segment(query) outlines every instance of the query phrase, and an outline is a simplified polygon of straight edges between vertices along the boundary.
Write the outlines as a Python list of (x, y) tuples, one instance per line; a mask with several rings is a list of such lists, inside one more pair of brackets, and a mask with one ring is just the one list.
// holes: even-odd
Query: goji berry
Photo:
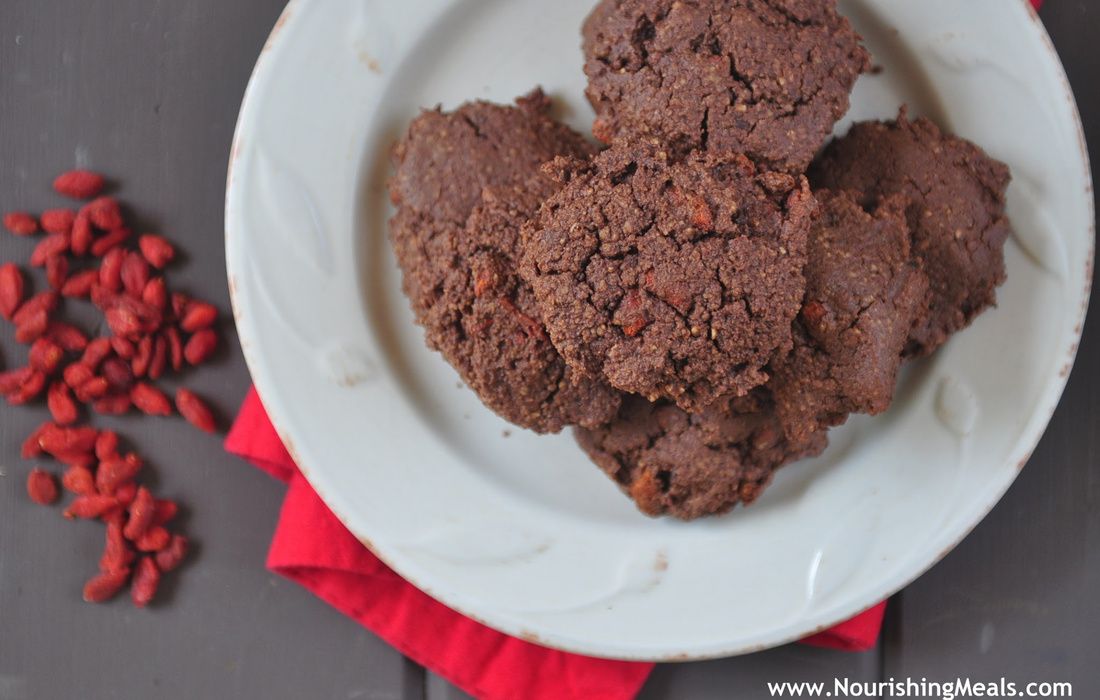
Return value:
[(117, 307), (108, 309), (105, 314), (106, 321), (109, 327), (114, 334), (121, 336), (131, 336), (140, 333), (142, 326), (140, 319), (130, 311)]
[(140, 299), (121, 295), (117, 295), (108, 303), (108, 308), (119, 308), (124, 309), (134, 314), (144, 326), (147, 332), (154, 332), (163, 320), (163, 315), (160, 310), (146, 303)]
[(139, 237), (138, 244), (142, 254), (151, 265), (158, 269), (162, 269), (175, 257), (175, 251), (172, 245), (168, 241), (161, 237), (154, 234), (144, 234)]
[(113, 197), (103, 196), (95, 199), (85, 205), (84, 209), (88, 214), (93, 224), (100, 230), (110, 231), (123, 227), (123, 220), (119, 203)]
[(188, 340), (184, 347), (184, 355), (189, 364), (196, 365), (200, 364), (211, 357), (215, 350), (217, 345), (217, 337), (213, 330), (209, 329), (203, 329), (192, 335)]
[(104, 256), (99, 269), (99, 284), (105, 289), (116, 292), (122, 289), (121, 267), (126, 257), (126, 251), (120, 248), (115, 248), (109, 252)]
[(133, 358), (135, 350), (132, 342), (128, 338), (116, 336), (109, 339), (116, 355), (125, 360), (129, 360)]
[(27, 381), (34, 369), (31, 365), (10, 370), (0, 373), (0, 394), (6, 395), (16, 391)]
[(44, 422), (35, 429), (23, 442), (21, 448), (21, 455), (23, 459), (32, 459), (43, 454), (43, 451), (39, 443), (39, 438), (44, 430), (52, 423)]
[(111, 430), (104, 430), (99, 432), (95, 444), (94, 449), (96, 457), (101, 461), (116, 457), (118, 453), (119, 438), (116, 432)]
[(157, 388), (145, 382), (138, 382), (131, 388), (130, 397), (133, 403), (139, 410), (148, 415), (159, 415), (166, 416), (171, 414), (171, 404), (166, 396)]
[(59, 300), (57, 292), (51, 290), (42, 292), (33, 296), (20, 306), (13, 314), (12, 320), (15, 325), (19, 326), (32, 315), (40, 311), (45, 311), (51, 314), (57, 307)]
[(38, 230), (38, 224), (34, 217), (25, 212), (10, 212), (3, 215), (3, 225), (12, 233), (16, 235), (25, 236), (33, 234)]
[(95, 401), (92, 405), (95, 412), (104, 415), (122, 415), (128, 412), (131, 406), (131, 402), (128, 394), (111, 394)]
[(139, 486), (134, 482), (123, 482), (115, 491), (115, 496), (121, 505), (127, 508), (133, 503)]
[(167, 572), (173, 570), (179, 566), (186, 556), (188, 549), (188, 542), (187, 538), (178, 534), (174, 534), (168, 546), (155, 554), (155, 560), (159, 568), (163, 572)]
[(130, 571), (127, 567), (116, 571), (102, 572), (88, 580), (83, 589), (83, 598), (85, 602), (96, 603), (106, 602), (115, 596), (127, 582), (130, 576)]
[(216, 422), (212, 412), (204, 402), (190, 390), (180, 387), (175, 394), (176, 406), (182, 416), (194, 426), (204, 431), (212, 433), (216, 431)]
[(130, 364), (121, 359), (116, 357), (112, 357), (105, 361), (101, 369), (102, 376), (105, 378), (113, 391), (118, 392), (129, 391), (133, 383), (134, 379)]
[(141, 537), (150, 526), (155, 515), (155, 500), (147, 488), (141, 485), (129, 509), (129, 516), (124, 529), (124, 533), (127, 539), (134, 541)]
[(95, 197), (102, 191), (105, 183), (103, 176), (93, 171), (78, 169), (65, 172), (55, 178), (53, 185), (54, 190), (60, 194), (74, 199), (85, 200)]
[(46, 375), (42, 372), (38, 370), (32, 369), (26, 379), (16, 391), (9, 394), (6, 397), (10, 405), (21, 405), (40, 395), (44, 389), (46, 384)]
[(114, 457), (101, 461), (95, 475), (96, 487), (101, 494), (112, 495), (121, 484), (131, 480), (137, 476), (143, 465), (140, 460), (127, 459), (118, 457)]
[(63, 379), (71, 388), (76, 389), (94, 377), (94, 371), (85, 364), (79, 362), (68, 365), (63, 371)]
[(124, 460), (131, 464), (136, 465), (139, 469), (144, 463), (140, 456), (133, 452), (129, 452), (124, 456)]
[(48, 233), (70, 235), (75, 221), (76, 213), (70, 209), (52, 209), (43, 212), (39, 217), (39, 221), (42, 229)]
[(162, 335), (158, 334), (154, 341), (153, 351), (148, 370), (148, 376), (152, 379), (159, 379), (163, 373), (167, 363), (167, 356), (168, 348), (166, 339)]
[(54, 455), (57, 460), (69, 467), (81, 467), (90, 469), (95, 465), (96, 461), (94, 455), (88, 452), (72, 451), (70, 452), (64, 452)]
[(75, 298), (83, 298), (89, 296), (93, 284), (97, 283), (99, 275), (98, 270), (84, 270), (75, 273), (67, 279), (60, 289), (61, 296)]
[(73, 255), (80, 256), (86, 256), (90, 250), (93, 243), (94, 235), (90, 218), (87, 212), (81, 211), (76, 216), (73, 223), (70, 241), (70, 251)]
[(105, 312), (113, 304), (117, 294), (102, 287), (99, 283), (98, 278), (99, 272), (96, 268), (96, 278), (89, 291), (89, 299), (94, 306)]
[[(120, 457), (117, 434), (77, 425), (80, 400), (97, 412), (121, 415), (135, 405), (148, 414), (170, 415), (174, 405), (155, 385), (135, 381), (135, 375), (157, 379), (169, 370), (206, 361), (217, 349), (217, 307), (181, 293), (169, 294), (165, 278), (152, 272), (165, 267), (177, 256), (173, 245), (160, 236), (145, 233), (137, 242), (138, 253), (122, 248), (131, 234), (124, 221), (122, 207), (114, 197), (101, 196), (103, 177), (93, 172), (76, 170), (60, 175), (53, 185), (61, 194), (91, 200), (78, 210), (55, 208), (36, 218), (23, 212), (5, 216), (4, 223), (23, 236), (42, 229), (48, 234), (37, 242), (30, 260), (32, 266), (43, 266), (50, 290), (24, 300), (25, 280), (15, 264), (0, 265), (0, 314), (14, 322), (16, 339), (31, 345), (28, 366), (0, 373), (0, 392), (13, 404), (26, 402), (44, 392), (53, 421), (41, 424), (24, 442), (21, 450), (27, 458), (48, 454), (67, 466), (59, 483), (76, 496), (63, 513), (68, 518), (98, 518), (107, 525), (107, 538), (100, 564), (102, 573), (85, 584), (86, 600), (108, 600), (133, 575), (132, 597), (137, 606), (144, 606), (154, 597), (161, 571), (176, 568), (188, 552), (188, 540), (165, 529), (179, 509), (174, 500), (154, 499), (148, 489), (135, 483), (143, 462), (133, 452)], [(90, 339), (77, 327), (51, 319), (61, 297), (88, 298), (103, 314), (112, 337)], [(211, 410), (191, 392), (181, 388), (174, 400), (191, 423), (211, 432), (216, 428)], [(38, 469), (28, 477), (28, 492), (40, 502), (58, 498), (58, 479)], [(72, 270), (70, 257), (91, 254), (103, 258), (96, 269)], [(132, 572), (136, 548), (149, 552)], [(66, 353), (80, 354), (80, 359), (64, 367)]]
[(170, 297), (173, 314), (178, 318), (182, 318), (190, 299), (187, 295), (181, 292), (173, 292)]
[(25, 344), (31, 343), (41, 337), (47, 330), (49, 323), (49, 314), (44, 310), (39, 310), (26, 317), (22, 322), (17, 324), (15, 338), (17, 342)]
[(55, 371), (64, 357), (64, 350), (53, 340), (46, 338), (40, 338), (32, 344), (28, 354), (28, 361), (30, 366), (48, 374)]
[(57, 501), (59, 495), (59, 491), (56, 479), (51, 473), (39, 468), (34, 468), (29, 472), (26, 486), (28, 495), (33, 502), (42, 505), (50, 505)]
[(131, 230), (124, 227), (120, 227), (112, 230), (92, 242), (89, 249), (92, 255), (96, 257), (102, 257), (112, 250), (117, 248), (131, 236)]
[(114, 523), (120, 525), (124, 524), (126, 516), (125, 511), (125, 507), (116, 502), (116, 504), (102, 513), (97, 519), (106, 524)]
[(66, 519), (89, 519), (98, 518), (111, 508), (118, 506), (115, 498), (106, 495), (91, 494), (77, 496), (62, 513)]
[(93, 472), (87, 467), (79, 465), (74, 465), (69, 467), (62, 475), (62, 484), (65, 489), (70, 492), (79, 495), (91, 495), (96, 493)]
[(113, 572), (127, 569), (133, 561), (135, 554), (124, 537), (121, 525), (117, 522), (107, 523), (106, 530), (105, 547), (99, 563), (100, 572)]
[(32, 252), (28, 263), (33, 267), (43, 267), (51, 257), (62, 255), (68, 251), (70, 244), (70, 236), (67, 234), (49, 234), (38, 243)]
[(160, 571), (152, 557), (146, 556), (139, 561), (131, 586), (131, 598), (134, 605), (139, 608), (143, 608), (151, 602), (159, 585)]
[(105, 316), (108, 323), (115, 335), (128, 336), (133, 337), (154, 332), (162, 321), (162, 314), (156, 309), (140, 300), (116, 294), (111, 300), (106, 300)]
[(149, 365), (152, 359), (153, 347), (153, 339), (149, 336), (145, 336), (139, 341), (131, 364), (131, 368), (135, 377), (142, 377), (147, 373)]
[(136, 540), (135, 545), (138, 550), (144, 552), (156, 552), (162, 550), (170, 544), (171, 535), (167, 529), (161, 526), (153, 524)]
[(46, 260), (46, 273), (48, 285), (55, 290), (60, 291), (67, 280), (69, 266), (67, 258), (60, 256), (54, 256)]
[(183, 347), (180, 335), (178, 329), (173, 326), (169, 326), (164, 330), (164, 334), (167, 340), (169, 352), (170, 364), (173, 370), (177, 372), (180, 371), (183, 365)]
[(153, 521), (153, 525), (164, 525), (171, 521), (178, 513), (178, 505), (175, 501), (168, 499), (155, 499), (155, 515)]
[(51, 322), (48, 327), (46, 334), (47, 337), (62, 347), (65, 351), (74, 353), (79, 352), (83, 352), (87, 347), (89, 341), (86, 335), (78, 328), (70, 324), (62, 322)]
[(142, 256), (134, 252), (129, 252), (124, 258), (121, 268), (121, 277), (123, 286), (127, 293), (134, 297), (141, 298), (145, 287), (150, 278), (150, 266)]
[(217, 316), (217, 309), (210, 303), (195, 300), (189, 303), (185, 309), (179, 325), (182, 330), (191, 333), (212, 326), (216, 320)]
[(98, 337), (88, 342), (80, 362), (94, 370), (99, 366), (101, 362), (113, 353), (109, 339), (104, 337)]
[[(108, 510), (100, 517), (100, 521), (107, 525), (114, 524), (120, 528), (124, 527), (127, 517), (126, 511), (129, 504), (120, 499), (118, 494), (124, 490), (121, 486), (115, 495), (116, 502), (118, 500), (118, 505)], [(136, 493), (136, 484), (134, 488)]]
[(23, 301), (24, 287), (24, 278), (20, 269), (14, 263), (5, 263), (0, 268), (0, 314), (6, 319), (11, 319)]
[(167, 303), (167, 294), (165, 280), (161, 277), (155, 277), (149, 280), (142, 291), (141, 298), (147, 304), (161, 311), (165, 310)]
[(48, 409), (54, 421), (60, 425), (69, 425), (75, 422), (79, 416), (77, 406), (72, 397), (70, 388), (62, 381), (56, 381), (51, 384), (47, 394), (47, 403)]
[(74, 389), (75, 397), (83, 403), (88, 403), (102, 398), (109, 392), (111, 388), (107, 379), (103, 377), (93, 377)]
[(55, 456), (65, 453), (75, 452), (92, 454), (98, 434), (97, 430), (88, 426), (70, 427), (64, 427), (51, 423), (44, 425), (39, 436), (39, 445), (46, 452)]

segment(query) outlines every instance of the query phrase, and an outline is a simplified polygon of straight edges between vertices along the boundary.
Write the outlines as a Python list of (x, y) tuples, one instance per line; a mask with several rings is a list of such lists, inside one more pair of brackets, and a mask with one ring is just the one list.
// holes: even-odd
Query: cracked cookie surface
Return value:
[(904, 218), (905, 198), (896, 197), (883, 201), (870, 213), (865, 212), (853, 193), (818, 191), (819, 213), (811, 227), (808, 243), (805, 304), (794, 324), (794, 350), (772, 364), (773, 378), (743, 398), (722, 398), (699, 414), (689, 414), (666, 402), (650, 403), (638, 397), (627, 397), (617, 418), (605, 427), (575, 432), (582, 449), (649, 515), (669, 514), (685, 520), (726, 511), (738, 503), (750, 503), (766, 488), (775, 470), (790, 461), (819, 454), (826, 445), (826, 429), (844, 422), (850, 413), (879, 413), (890, 405), (906, 340), (915, 319), (925, 310), (927, 278), (910, 260), (908, 228)]
[(722, 399), (700, 414), (689, 414), (667, 402), (651, 403), (638, 396), (626, 396), (617, 418), (602, 428), (574, 431), (577, 441), (595, 463), (617, 483), (643, 513), (653, 516), (666, 514), (685, 520), (726, 512), (739, 503), (749, 504), (763, 492), (778, 467), (795, 460), (820, 454), (828, 443), (825, 431), (810, 434), (797, 443), (783, 432), (768, 390), (760, 388), (743, 397)]
[(1005, 213), (1005, 191), (1011, 176), (1007, 167), (968, 141), (944, 133), (928, 119), (909, 120), (904, 109), (895, 122), (857, 122), (845, 136), (831, 143), (811, 169), (810, 177), (816, 187), (858, 191), (865, 207), (879, 197), (897, 194), (907, 197), (906, 217), (911, 231), (913, 254), (930, 280), (928, 315), (912, 331), (906, 351), (911, 356), (928, 355), (996, 301), (996, 289), (1006, 278), (1003, 249), (1011, 227)]
[(582, 33), (588, 98), (598, 115), (592, 131), (604, 142), (641, 135), (655, 135), (681, 151), (704, 147), (718, 151), (743, 153), (767, 168), (802, 173), (839, 119), (848, 109), (850, 92), (858, 76), (869, 68), (869, 57), (847, 20), (838, 14), (833, 0), (602, 0), (585, 22)]
[(743, 394), (767, 380), (765, 365), (791, 348), (791, 323), (801, 306), (807, 230), (816, 204), (804, 178), (758, 170), (746, 157), (696, 153), (674, 164), (658, 144), (644, 140), (629, 145), (617, 144), (587, 163), (560, 159), (553, 163), (566, 185), (543, 204), (539, 216), (524, 227), (521, 273), (531, 283), (552, 341), (570, 366), (594, 377), (605, 377), (612, 386), (653, 399), (668, 398), (686, 410), (697, 411), (726, 393)]
[(615, 414), (620, 396), (605, 383), (582, 377), (568, 368), (549, 341), (530, 288), (515, 272), (520, 227), (560, 185), (540, 171), (541, 164), (557, 156), (588, 157), (593, 149), (579, 134), (547, 117), (550, 102), (538, 90), (511, 107), (481, 102), (467, 103), (454, 112), (424, 111), (412, 124), (392, 155), (396, 171), (390, 183), (390, 197), (398, 209), (390, 224), (390, 236), (403, 276), (403, 287), (430, 347), (440, 352), (489, 408), (515, 424), (541, 432), (555, 432), (569, 424), (598, 425)]

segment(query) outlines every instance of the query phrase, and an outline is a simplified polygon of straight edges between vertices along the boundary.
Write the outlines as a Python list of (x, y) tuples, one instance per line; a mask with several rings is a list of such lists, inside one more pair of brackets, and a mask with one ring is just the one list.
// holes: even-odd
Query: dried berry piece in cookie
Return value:
[(592, 131), (603, 141), (646, 135), (657, 136), (682, 152), (698, 147), (743, 153), (769, 168), (801, 174), (849, 105), (849, 94), (858, 76), (869, 68), (869, 57), (846, 19), (838, 14), (833, 0), (601, 0), (582, 28), (588, 97), (598, 115)]
[(666, 514), (685, 520), (726, 512), (739, 503), (749, 504), (763, 492), (778, 467), (797, 459), (819, 454), (827, 444), (825, 432), (817, 432), (798, 444), (783, 434), (767, 389), (759, 389), (744, 397), (721, 400), (700, 414), (689, 414), (667, 402), (651, 403), (637, 396), (625, 397), (618, 417), (606, 426), (591, 430), (576, 429), (575, 435), (580, 445), (603, 471), (607, 473), (636, 504), (640, 511), (652, 516)]
[(887, 409), (892, 400), (902, 356), (912, 325), (927, 313), (927, 278), (911, 260), (908, 226), (903, 215), (907, 200), (899, 195), (878, 203), (869, 214), (860, 205), (854, 193), (817, 190), (820, 213), (810, 230), (806, 268), (806, 294), (804, 306), (795, 324), (795, 346), (792, 353), (775, 364), (775, 374), (766, 387), (772, 391), (785, 432), (798, 441), (819, 430), (843, 423), (850, 413), (878, 414)]
[(660, 144), (647, 140), (618, 144), (586, 163), (555, 161), (565, 187), (545, 202), (537, 219), (525, 226), (521, 273), (531, 283), (552, 341), (569, 365), (593, 377), (605, 377), (613, 387), (653, 399), (668, 398), (687, 411), (699, 411), (723, 394), (744, 394), (768, 379), (763, 367), (791, 349), (791, 323), (802, 304), (806, 237), (815, 204), (804, 178), (758, 170), (746, 157), (698, 153), (673, 164)]
[(906, 352), (914, 357), (930, 353), (996, 301), (995, 288), (1005, 281), (1003, 246), (1011, 230), (1005, 214), (1005, 191), (1011, 176), (1007, 167), (968, 141), (945, 134), (928, 119), (909, 120), (904, 108), (895, 122), (858, 122), (847, 135), (829, 145), (809, 175), (816, 187), (860, 191), (864, 206), (870, 206), (878, 197), (901, 193), (910, 200), (905, 213), (911, 230), (912, 251), (930, 280), (929, 313), (913, 330)]
[(467, 103), (452, 113), (428, 110), (415, 119), (394, 152), (395, 174), (390, 184), (390, 196), (398, 210), (390, 223), (390, 235), (403, 275), (403, 286), (430, 347), (439, 351), (488, 407), (516, 424), (541, 432), (555, 432), (570, 424), (596, 425), (612, 417), (619, 403), (618, 394), (605, 383), (579, 377), (567, 367), (549, 341), (528, 287), (515, 272), (519, 228), (560, 185), (539, 170), (543, 163), (557, 156), (588, 157), (593, 150), (580, 135), (548, 117), (549, 102), (539, 90), (508, 107), (481, 102)]

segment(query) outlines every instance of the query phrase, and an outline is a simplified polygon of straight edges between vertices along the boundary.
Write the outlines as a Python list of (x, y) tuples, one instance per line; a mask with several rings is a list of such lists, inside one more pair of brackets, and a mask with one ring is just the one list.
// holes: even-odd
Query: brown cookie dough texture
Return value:
[(524, 228), (524, 255), (520, 271), (532, 285), (552, 341), (570, 366), (592, 377), (605, 377), (612, 386), (654, 400), (666, 397), (688, 411), (698, 411), (725, 394), (743, 395), (769, 378), (763, 367), (791, 348), (791, 325), (803, 298), (806, 238), (815, 203), (804, 178), (758, 171), (746, 157), (697, 153), (673, 164), (660, 145), (644, 140), (628, 145), (621, 142), (587, 163), (556, 161), (566, 185), (543, 204), (539, 217)]
[(743, 153), (764, 167), (801, 174), (849, 105), (849, 94), (859, 74), (869, 69), (869, 57), (847, 20), (838, 14), (833, 0), (602, 0), (583, 26), (583, 44), (588, 85), (586, 93), (598, 116), (592, 131), (604, 142), (644, 135), (660, 137), (680, 152), (702, 147), (727, 152)]
[(549, 341), (530, 289), (515, 272), (520, 227), (560, 185), (540, 171), (541, 164), (557, 156), (587, 157), (592, 150), (580, 135), (548, 118), (549, 101), (538, 90), (509, 107), (480, 102), (467, 103), (454, 112), (424, 111), (412, 124), (392, 155), (396, 172), (390, 184), (390, 196), (398, 211), (390, 223), (390, 235), (403, 276), (403, 286), (430, 347), (441, 352), (488, 407), (516, 424), (542, 432), (556, 432), (568, 424), (597, 425), (614, 416), (620, 396), (603, 382), (581, 377), (567, 367)]
[(744, 397), (719, 400), (702, 413), (690, 414), (667, 402), (651, 403), (638, 396), (625, 396), (618, 418), (607, 426), (591, 430), (576, 429), (575, 435), (580, 446), (635, 502), (640, 511), (652, 516), (666, 514), (685, 520), (726, 512), (739, 503), (751, 503), (765, 489), (777, 468), (792, 461), (819, 454), (828, 443), (824, 432), (814, 433), (801, 442), (791, 441), (783, 432), (767, 389), (757, 389)]
[(809, 233), (804, 307), (794, 323), (794, 350), (771, 365), (774, 374), (768, 383), (744, 397), (720, 399), (700, 414), (689, 414), (666, 402), (650, 403), (638, 397), (627, 397), (616, 421), (599, 429), (576, 431), (577, 440), (594, 461), (620, 485), (644, 513), (654, 515), (667, 514), (686, 519), (725, 512), (738, 503), (750, 503), (765, 489), (775, 469), (797, 459), (821, 453), (826, 444), (826, 429), (844, 422), (850, 413), (880, 413), (888, 407), (892, 399), (903, 350), (913, 322), (926, 310), (927, 278), (910, 260), (909, 234), (904, 215), (905, 198), (895, 197), (882, 201), (868, 214), (852, 193), (815, 192), (820, 208)]
[(846, 136), (831, 143), (809, 174), (816, 187), (859, 191), (865, 206), (879, 197), (897, 194), (907, 197), (906, 216), (912, 235), (912, 251), (930, 280), (929, 313), (913, 330), (906, 351), (911, 356), (928, 355), (996, 301), (995, 288), (1005, 281), (1003, 247), (1011, 229), (1005, 214), (1005, 192), (1010, 176), (1008, 168), (968, 141), (942, 133), (936, 125), (924, 118), (909, 121), (904, 108), (896, 122), (858, 122)]
[(851, 413), (877, 414), (886, 410), (892, 401), (903, 352), (913, 324), (926, 314), (928, 282), (924, 273), (911, 262), (909, 231), (904, 215), (907, 200), (899, 195), (879, 202), (869, 214), (863, 209), (854, 193), (819, 191), (814, 191), (820, 208), (809, 237), (805, 303), (795, 324), (795, 347), (791, 354), (776, 364), (775, 376), (767, 386), (773, 393), (780, 421), (786, 434), (795, 440), (804, 440), (816, 431), (843, 423)]

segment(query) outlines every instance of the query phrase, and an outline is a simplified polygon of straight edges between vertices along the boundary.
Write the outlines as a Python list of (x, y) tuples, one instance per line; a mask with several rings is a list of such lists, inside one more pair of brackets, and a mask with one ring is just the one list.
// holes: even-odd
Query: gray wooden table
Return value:
[[(0, 700), (35, 698), (368, 698), (377, 700), (462, 697), (457, 692), (299, 588), (266, 572), (263, 562), (284, 491), (279, 484), (223, 453), (218, 439), (198, 434), (180, 420), (124, 419), (112, 422), (154, 463), (159, 489), (186, 502), (185, 529), (200, 543), (197, 555), (152, 610), (135, 611), (123, 600), (101, 607), (79, 602), (81, 583), (94, 569), (103, 531), (96, 525), (65, 523), (54, 510), (31, 506), (24, 493), (25, 464), (17, 456), (21, 439), (46, 416), (44, 408), (18, 410), (0, 407)], [(190, 255), (171, 279), (228, 307), (222, 240), (224, 170), (235, 117), (252, 64), (284, 0), (84, 0), (0, 0), (0, 209), (50, 207), (49, 180), (78, 160), (117, 176), (145, 223), (179, 240)], [(792, 645), (742, 658), (659, 667), (642, 694), (648, 698), (766, 697), (765, 681), (919, 677), (1072, 681), (1076, 697), (1100, 697), (1100, 602), (1100, 448), (1100, 320), (1092, 313), (1066, 395), (1034, 457), (1002, 502), (954, 552), (892, 601), (879, 648), (856, 655)], [(1049, 0), (1042, 15), (1070, 73), (1093, 149), (1100, 146), (1100, 50), (1100, 4), (1089, 0)], [(215, 399), (228, 418), (244, 395), (250, 381), (230, 328), (225, 331), (231, 348), (210, 368), (189, 377), (190, 386)], [(0, 366), (13, 366), (24, 358), (8, 324), (0, 324)], [(0, 259), (25, 259), (32, 244), (2, 234)]]

